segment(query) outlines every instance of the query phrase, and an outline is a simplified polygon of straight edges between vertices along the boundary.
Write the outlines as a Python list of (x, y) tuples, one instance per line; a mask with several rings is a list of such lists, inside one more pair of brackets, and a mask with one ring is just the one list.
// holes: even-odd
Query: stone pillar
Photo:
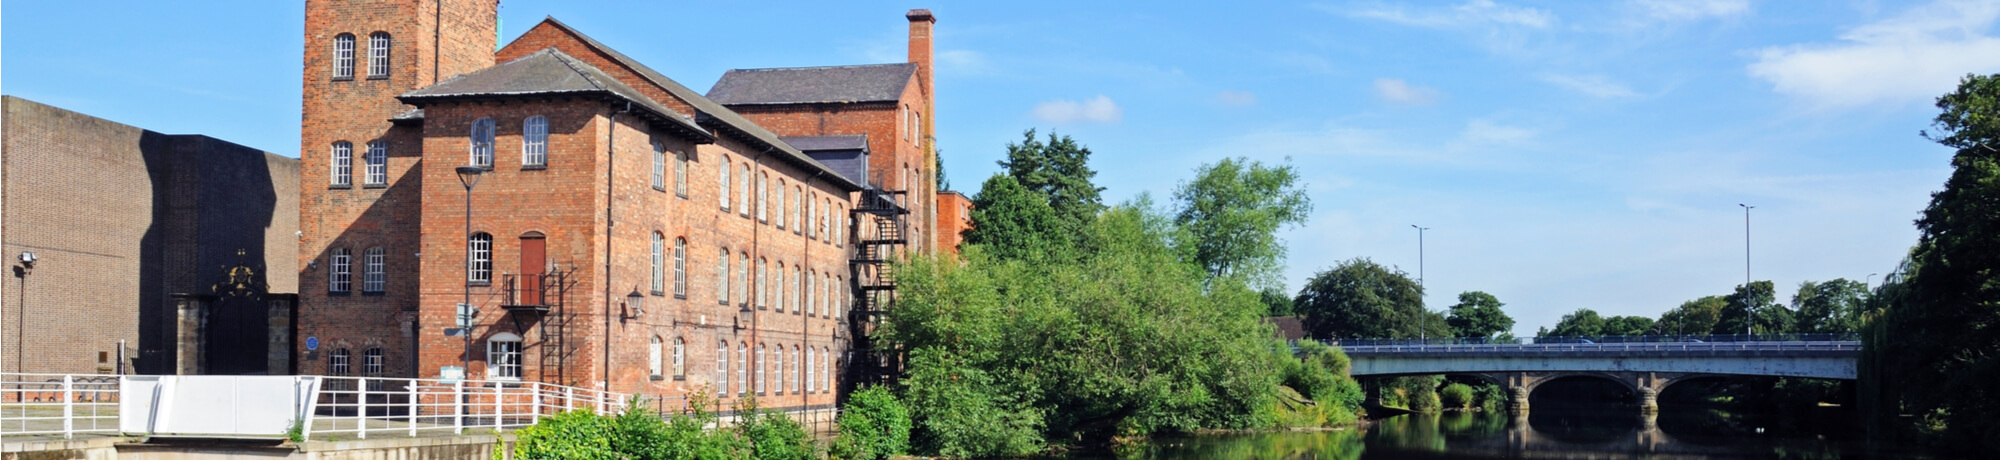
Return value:
[(293, 307), (296, 297), (292, 295), (269, 295), (266, 300), (267, 318), (267, 357), (266, 371), (267, 375), (285, 375), (293, 373), (292, 360), (294, 330), (292, 321)]
[(1657, 414), (1659, 409), (1657, 399), (1659, 391), (1648, 386), (1641, 386), (1638, 390), (1640, 400), (1639, 403), (1642, 414)]
[(1364, 393), (1363, 407), (1381, 407), (1381, 391), (1379, 383), (1380, 379), (1372, 378), (1362, 380), (1361, 382)]
[(205, 369), (205, 355), (204, 351), (207, 316), (205, 316), (211, 301), (205, 296), (189, 294), (174, 294), (176, 308), (175, 359), (175, 375), (201, 375)]
[(1530, 410), (1529, 397), (1530, 390), (1524, 386), (1514, 386), (1509, 389), (1510, 396), (1511, 396), (1508, 407), (1511, 412), (1524, 414)]

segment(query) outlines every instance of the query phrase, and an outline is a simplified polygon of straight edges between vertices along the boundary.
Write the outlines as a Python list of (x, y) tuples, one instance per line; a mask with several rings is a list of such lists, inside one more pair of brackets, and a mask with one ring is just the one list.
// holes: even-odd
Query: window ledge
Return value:
[[(533, 164), (529, 165), (523, 165), (520, 170), (526, 171), (547, 170), (548, 168), (546, 164)], [(489, 166), (488, 170), (492, 170)]]
[(342, 190), (351, 189), (354, 187), (350, 184), (333, 184), (329, 185), (329, 189), (337, 189)]
[(665, 380), (663, 376), (657, 375), (651, 375), (649, 379), (652, 381), (661, 381)]
[(649, 293), (653, 296), (663, 296), (666, 294), (662, 291), (656, 290), (654, 290)]
[(673, 379), (675, 381), (685, 381), (687, 377), (683, 376), (674, 376)]
[(672, 296), (676, 299), (683, 300), (687, 299), (687, 296), (683, 293), (677, 293)]
[(350, 76), (343, 77), (339, 76), (331, 77), (331, 81), (340, 82), (348, 81), (352, 81), (355, 79)]
[(465, 283), (467, 287), (487, 287), (492, 285), (492, 281), (473, 281)]
[(370, 184), (364, 184), (363, 189), (385, 189), (388, 185), (385, 183), (372, 183)]
[(349, 296), (351, 293), (351, 291), (335, 291), (329, 290), (328, 293), (329, 296)]
[(388, 75), (371, 75), (366, 78), (369, 80), (386, 80), (390, 78)]
[(367, 296), (384, 296), (386, 295), (384, 291), (368, 291), (364, 290), (360, 295)]

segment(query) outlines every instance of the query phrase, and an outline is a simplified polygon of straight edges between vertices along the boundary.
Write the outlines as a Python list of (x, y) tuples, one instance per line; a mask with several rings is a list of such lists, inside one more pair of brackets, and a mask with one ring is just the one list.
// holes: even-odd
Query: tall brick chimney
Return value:
[[(909, 24), (908, 62), (918, 64), (917, 77), (925, 95), (925, 106), (922, 111), (924, 118), (924, 124), (929, 125), (934, 116), (935, 100), (934, 74), (933, 27), (936, 21), (929, 9), (912, 9), (906, 14)], [(925, 126), (924, 133), (930, 133), (929, 127)]]

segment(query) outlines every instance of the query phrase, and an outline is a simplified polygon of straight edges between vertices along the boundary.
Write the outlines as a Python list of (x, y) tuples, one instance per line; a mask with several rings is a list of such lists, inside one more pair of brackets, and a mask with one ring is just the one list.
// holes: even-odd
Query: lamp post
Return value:
[(1739, 203), (1739, 206), (1743, 208), (1745, 212), (1745, 267), (1746, 281), (1744, 285), (1745, 294), (1744, 299), (1746, 310), (1746, 323), (1745, 325), (1746, 335), (1751, 335), (1751, 326), (1754, 321), (1754, 306), (1749, 304), (1748, 291), (1751, 283), (1750, 260), (1750, 210), (1755, 208), (1755, 206)]
[(1872, 277), (1876, 276), (1880, 273), (1870, 273), (1867, 277), (1864, 283), (1864, 287), (1867, 289), (1872, 290)]
[[(470, 275), (473, 268), (471, 241), (472, 236), (471, 223), (472, 214), (471, 193), (485, 170), (484, 166), (472, 165), (455, 167), (456, 174), (466, 191), (465, 231), (463, 237), (466, 250), (466, 277), (463, 289), (463, 302), (454, 314), (459, 316), (470, 314), (470, 292), (471, 282)], [(461, 379), (469, 378), (470, 338), (472, 331), (471, 320), (460, 320), (462, 343), (462, 354)]]
[[(1424, 231), (1430, 229), (1413, 224), (1411, 226), (1419, 231), (1419, 286), (1421, 291), (1424, 285)], [(1420, 325), (1419, 329), (1420, 333), (1420, 339), (1427, 339), (1427, 332), (1424, 327), (1427, 326), (1427, 317), (1421, 316), (1419, 318)], [(1420, 308), (1425, 313), (1429, 312), (1422, 305), (1422, 295), (1419, 296)]]
[(33, 252), (25, 251), (17, 256), (20, 264), (14, 268), (16, 276), (20, 278), (19, 299), (16, 306), (18, 318), (17, 323), (17, 342), (16, 351), (17, 357), (16, 372), (26, 372), (24, 365), (25, 360), (24, 345), (26, 308), (25, 301), (25, 284), (28, 277), (31, 273), (38, 258)]

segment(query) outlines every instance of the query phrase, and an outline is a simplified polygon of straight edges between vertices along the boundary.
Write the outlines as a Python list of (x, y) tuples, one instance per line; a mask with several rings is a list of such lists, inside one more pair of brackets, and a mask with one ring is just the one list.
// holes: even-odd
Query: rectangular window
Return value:
[(716, 292), (718, 303), (724, 305), (728, 305), (731, 291), (729, 287), (730, 275), (729, 263), (731, 256), (727, 248), (723, 248), (719, 256), (716, 273)]
[(756, 269), (756, 304), (758, 309), (768, 309), (768, 304), (769, 292), (767, 283), (768, 265), (767, 261), (759, 258)]
[(737, 277), (735, 298), (745, 307), (749, 307), (749, 292), (750, 276), (749, 272), (751, 263), (747, 254), (741, 254), (737, 268)]
[(503, 340), (498, 339), (489, 341), (488, 356), (489, 376), (495, 379), (510, 380), (517, 380), (522, 376), (521, 345), (520, 340)]
[(767, 186), (768, 174), (759, 174), (756, 186), (757, 199), (756, 206), (756, 211), (758, 222), (768, 222), (767, 207), (768, 190)]
[(333, 78), (339, 80), (352, 79), (354, 66), (355, 38), (352, 34), (340, 34), (335, 37), (333, 54)]
[(657, 142), (653, 144), (654, 151), (652, 184), (656, 190), (662, 191), (666, 190), (666, 159), (667, 154), (664, 145)]
[(651, 292), (656, 295), (664, 294), (665, 282), (665, 240), (662, 234), (655, 232), (653, 236), (651, 251)]
[(814, 354), (812, 350), (808, 349), (806, 353), (806, 391), (809, 393), (815, 391), (817, 387), (816, 382), (816, 367), (814, 366), (815, 360)]
[(673, 375), (676, 380), (684, 380), (686, 375), (685, 370), (686, 345), (684, 339), (677, 338), (674, 343), (672, 359), (673, 369)]
[(332, 144), (331, 151), (331, 185), (338, 187), (346, 187), (351, 184), (352, 144), (343, 140)]
[(720, 208), (724, 211), (729, 211), (731, 206), (730, 193), (732, 189), (730, 182), (731, 166), (729, 160), (724, 159), (720, 164), (718, 180), (720, 185), (717, 187)]
[(333, 251), (329, 261), (329, 291), (336, 293), (345, 293), (350, 291), (351, 283), (351, 255), (347, 249), (341, 248)]
[(726, 396), (728, 387), (727, 383), (728, 367), (728, 350), (726, 341), (720, 342), (715, 354), (716, 360), (714, 381), (713, 383), (719, 396)]
[(364, 351), (363, 374), (369, 376), (379, 376), (383, 373), (384, 367), (384, 357), (382, 348), (371, 348)]
[(548, 126), (546, 117), (537, 115), (529, 118), (523, 124), (523, 166), (528, 168), (539, 167), (546, 167), (548, 158), (547, 149)]
[(471, 140), (470, 153), (470, 161), (472, 165), (482, 166), (490, 169), (493, 165), (494, 157), (495, 122), (490, 118), (482, 118), (473, 123), (470, 133)]
[(367, 250), (364, 255), (364, 284), (363, 291), (367, 293), (380, 293), (384, 292), (386, 281), (385, 256), (383, 248), (378, 247)]
[(384, 32), (371, 33), (369, 64), (369, 77), (374, 78), (380, 78), (387, 77), (389, 72), (391, 41), (390, 35)]
[(335, 376), (345, 376), (351, 374), (350, 354), (349, 350), (345, 348), (340, 348), (330, 354), (328, 364), (328, 374)]
[(749, 391), (749, 380), (747, 360), (749, 352), (746, 344), (740, 343), (737, 352), (736, 373), (737, 388), (737, 392), (743, 395), (747, 395)]
[(365, 184), (375, 186), (386, 185), (386, 141), (369, 141), (365, 155)]
[(737, 193), (740, 200), (738, 207), (741, 217), (748, 218), (752, 215), (751, 203), (752, 197), (753, 175), (751, 166), (746, 163), (741, 170), (741, 175), (738, 184), (740, 188)]
[(681, 198), (687, 198), (688, 196), (688, 153), (684, 152), (675, 152), (675, 188), (677, 196)]
[(490, 284), (492, 272), (492, 237), (485, 233), (475, 233), (468, 241), (468, 283), (478, 285)]
[(663, 375), (663, 344), (660, 338), (656, 336), (652, 338), (649, 344), (649, 353), (650, 375), (656, 379)]

